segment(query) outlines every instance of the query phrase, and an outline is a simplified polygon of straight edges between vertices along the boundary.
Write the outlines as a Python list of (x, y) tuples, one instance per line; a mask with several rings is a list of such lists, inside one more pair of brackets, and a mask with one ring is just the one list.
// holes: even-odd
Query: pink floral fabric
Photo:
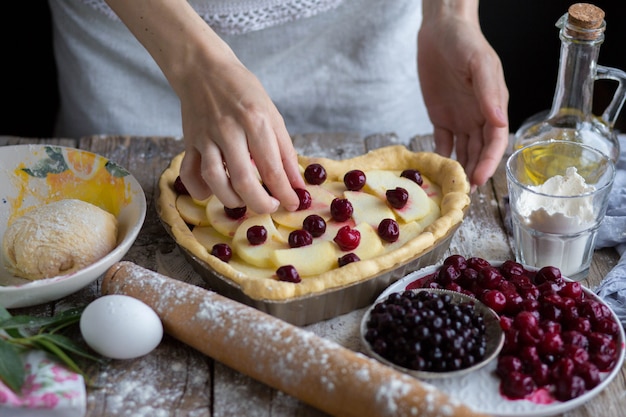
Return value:
[(86, 392), (84, 380), (82, 376), (71, 371), (53, 360), (44, 351), (29, 351), (24, 354), (24, 359), (27, 376), (21, 395), (17, 395), (0, 381), (0, 414), (15, 417), (36, 417), (40, 416), (51, 417), (57, 416), (70, 417), (84, 417), (86, 410)]

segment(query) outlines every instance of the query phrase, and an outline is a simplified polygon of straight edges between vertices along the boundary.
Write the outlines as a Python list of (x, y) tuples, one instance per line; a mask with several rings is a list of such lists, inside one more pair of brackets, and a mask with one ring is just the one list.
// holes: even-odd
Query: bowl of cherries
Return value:
[[(619, 372), (624, 361), (625, 340), (624, 331), (615, 313), (592, 291), (562, 275), (557, 267), (532, 268), (513, 261), (491, 262), (481, 258), (453, 255), (446, 258), (442, 264), (428, 267), (410, 274), (388, 287), (365, 314), (360, 331), (366, 352), (379, 359), (383, 347), (389, 348), (382, 359), (421, 378), (430, 374), (415, 374), (414, 370), (421, 362), (413, 348), (412, 358), (403, 357), (407, 353), (397, 353), (410, 335), (424, 331), (408, 325), (406, 309), (391, 307), (389, 317), (378, 316), (372, 320), (372, 312), (382, 310), (381, 304), (394, 302), (403, 306), (409, 305), (408, 301), (396, 301), (402, 297), (415, 298), (422, 291), (435, 291), (467, 297), (464, 302), (480, 306), (495, 315), (503, 342), (491, 361), (486, 357), (487, 366), (468, 366), (469, 371), (456, 374), (451, 369), (437, 370), (452, 375), (467, 374), (462, 377), (433, 380), (437, 387), (482, 412), (509, 416), (550, 415), (563, 412), (584, 402), (602, 390)], [(370, 329), (385, 320), (395, 321), (394, 327), (402, 329), (394, 335), (396, 340), (380, 340), (380, 335)], [(433, 350), (443, 343), (431, 340), (419, 346), (427, 351), (418, 356), (431, 355)], [(442, 357), (451, 357), (451, 352), (443, 352)], [(480, 324), (472, 323), (467, 326), (480, 328)], [(493, 333), (491, 338), (497, 338), (498, 333)], [(438, 313), (421, 313), (429, 316)], [(442, 309), (446, 303), (438, 303)], [(468, 361), (474, 363), (477, 357)]]

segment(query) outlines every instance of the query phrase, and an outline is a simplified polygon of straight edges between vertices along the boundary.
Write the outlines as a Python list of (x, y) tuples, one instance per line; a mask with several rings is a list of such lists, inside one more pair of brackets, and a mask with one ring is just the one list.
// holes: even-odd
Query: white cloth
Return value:
[(599, 229), (595, 248), (615, 247), (621, 257), (617, 265), (605, 277), (595, 291), (614, 311), (626, 329), (626, 135), (619, 135), (621, 153), (616, 165), (616, 174), (613, 186), (609, 197), (609, 201), (605, 217)]
[[(283, 116), (290, 134), (334, 131), (355, 132), (365, 135), (384, 132), (395, 132), (403, 140), (433, 130), (422, 99), (416, 68), (417, 31), (421, 22), (421, 2), (414, 0), (395, 0), (391, 2), (376, 0), (343, 0), (338, 6), (307, 16), (300, 14), (288, 22), (274, 24), (260, 30), (249, 30), (242, 34), (221, 35), (242, 61), (261, 81)], [(56, 135), (71, 137), (96, 134), (154, 135), (182, 136), (179, 102), (157, 66), (145, 50), (120, 21), (106, 16), (105, 12), (76, 0), (49, 0), (52, 12), (55, 55), (58, 69), (61, 106)], [(248, 4), (288, 1), (284, 0), (248, 0)]]

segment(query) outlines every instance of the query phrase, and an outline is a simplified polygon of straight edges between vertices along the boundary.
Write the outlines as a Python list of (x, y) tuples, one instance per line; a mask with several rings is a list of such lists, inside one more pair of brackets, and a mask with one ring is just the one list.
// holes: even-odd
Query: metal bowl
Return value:
[(368, 323), (371, 317), (371, 314), (377, 304), (384, 301), (391, 294), (386, 292), (378, 298), (374, 304), (367, 310), (362, 319), (360, 329), (360, 337), (363, 348), (366, 354), (393, 368), (423, 380), (459, 377), (479, 369), (485, 366), (497, 357), (504, 344), (505, 336), (499, 322), (499, 316), (491, 309), (473, 297), (455, 291), (440, 289), (421, 288), (419, 289), (409, 290), (415, 292), (425, 292), (450, 295), (452, 304), (470, 303), (474, 305), (474, 309), (475, 315), (483, 317), (486, 327), (486, 332), (485, 334), (487, 343), (485, 354), (483, 360), (471, 366), (454, 371), (440, 372), (415, 370), (403, 367), (381, 356), (372, 349), (372, 347), (365, 337), (368, 329)]

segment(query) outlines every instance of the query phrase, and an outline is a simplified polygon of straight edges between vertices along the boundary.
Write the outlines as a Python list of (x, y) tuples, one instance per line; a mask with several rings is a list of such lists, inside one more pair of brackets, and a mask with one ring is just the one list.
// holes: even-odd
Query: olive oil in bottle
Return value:
[[(604, 12), (599, 8), (589, 3), (578, 3), (572, 5), (556, 24), (560, 29), (561, 48), (557, 84), (551, 109), (533, 116), (523, 123), (515, 134), (514, 149), (518, 149), (535, 142), (544, 141), (558, 141), (562, 140), (579, 142), (597, 149), (609, 156), (613, 161), (617, 160), (620, 152), (618, 140), (613, 128), (626, 97), (626, 72), (596, 64), (603, 39), (606, 25)], [(594, 82), (600, 79), (608, 79), (617, 81), (618, 85), (612, 100), (601, 116), (595, 116), (592, 112)], [(532, 155), (538, 161), (548, 161), (566, 163), (572, 155), (566, 157), (552, 154)], [(546, 147), (544, 153), (552, 151), (553, 147)]]

